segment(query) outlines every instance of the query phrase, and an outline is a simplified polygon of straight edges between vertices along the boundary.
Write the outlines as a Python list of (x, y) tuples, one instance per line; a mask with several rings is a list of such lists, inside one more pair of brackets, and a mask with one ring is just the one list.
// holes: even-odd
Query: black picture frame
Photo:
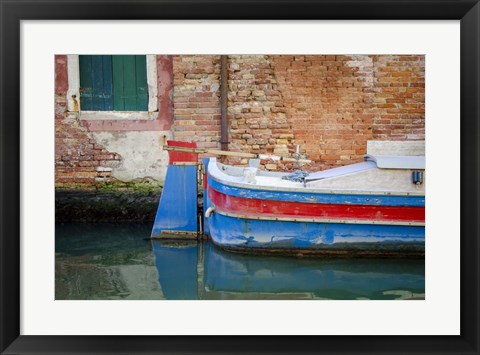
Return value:
[[(2, 354), (186, 354), (192, 353), (271, 354), (317, 353), (322, 354), (373, 354), (386, 353), (479, 354), (479, 225), (478, 205), (479, 197), (479, 161), (480, 41), (480, 6), (477, 0), (298, 0), (257, 1), (243, 0), (147, 0), (141, 1), (127, 0), (119, 2), (103, 0), (96, 1), (80, 0), (0, 0), (1, 22), (0, 62), (1, 66), (0, 167), (0, 192), (1, 200), (0, 231), (1, 268), (0, 273), (1, 297), (0, 350)], [(459, 336), (211, 336), (28, 336), (20, 335), (20, 158), (20, 21), (25, 20), (77, 20), (81, 19), (102, 20), (195, 19), (224, 20), (253, 19), (294, 19), (301, 20), (316, 19), (381, 20), (461, 20), (461, 332)]]

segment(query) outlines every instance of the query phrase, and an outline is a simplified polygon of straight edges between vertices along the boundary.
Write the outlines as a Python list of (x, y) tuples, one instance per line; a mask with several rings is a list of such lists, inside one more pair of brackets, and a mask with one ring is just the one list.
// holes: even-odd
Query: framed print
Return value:
[[(1, 288), (1, 354), (54, 353), (412, 353), (479, 354), (478, 271), (478, 128), (480, 6), (477, 1), (308, 1), (212, 2), (202, 1), (152, 2), (2, 1), (1, 69)], [(111, 214), (117, 222), (143, 221), (148, 225), (105, 224)], [(213, 241), (187, 240), (201, 233)], [(182, 236), (180, 240), (163, 237), (171, 231)], [(133, 187), (138, 194), (133, 198), (125, 192)], [(350, 180), (358, 189), (343, 189)], [(183, 220), (179, 228), (172, 225), (173, 220)]]

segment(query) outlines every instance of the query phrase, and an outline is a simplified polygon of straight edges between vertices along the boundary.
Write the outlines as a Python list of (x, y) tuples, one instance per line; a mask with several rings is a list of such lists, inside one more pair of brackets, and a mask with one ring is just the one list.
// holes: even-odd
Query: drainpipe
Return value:
[(221, 68), (220, 81), (221, 95), (220, 99), (221, 111), (221, 150), (228, 150), (228, 124), (227, 117), (228, 83), (227, 58), (229, 57), (226, 55), (221, 55)]

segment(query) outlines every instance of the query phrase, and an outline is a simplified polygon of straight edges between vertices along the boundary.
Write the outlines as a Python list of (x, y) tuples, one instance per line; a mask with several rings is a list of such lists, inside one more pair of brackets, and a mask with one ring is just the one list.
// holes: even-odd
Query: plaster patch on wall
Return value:
[(120, 132), (115, 131), (111, 132), (91, 132), (98, 143), (103, 145), (108, 150), (114, 151), (122, 156), (122, 161), (118, 166), (113, 168), (112, 176), (121, 181), (129, 181), (140, 178), (150, 178), (160, 182), (164, 181), (166, 170), (168, 163), (168, 153), (162, 149), (162, 142), (164, 135), (168, 140), (171, 136), (171, 131), (160, 131), (148, 132), (134, 131), (130, 132), (126, 131)]

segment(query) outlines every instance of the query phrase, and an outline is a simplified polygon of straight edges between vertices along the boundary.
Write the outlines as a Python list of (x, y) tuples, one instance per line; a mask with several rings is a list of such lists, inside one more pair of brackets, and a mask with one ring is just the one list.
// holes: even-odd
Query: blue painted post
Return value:
[(151, 235), (152, 238), (170, 237), (174, 234), (193, 237), (197, 238), (198, 232), (198, 221), (197, 216), (198, 212), (197, 191), (197, 164), (180, 164), (178, 165), (168, 165), (166, 177), (154, 224)]

